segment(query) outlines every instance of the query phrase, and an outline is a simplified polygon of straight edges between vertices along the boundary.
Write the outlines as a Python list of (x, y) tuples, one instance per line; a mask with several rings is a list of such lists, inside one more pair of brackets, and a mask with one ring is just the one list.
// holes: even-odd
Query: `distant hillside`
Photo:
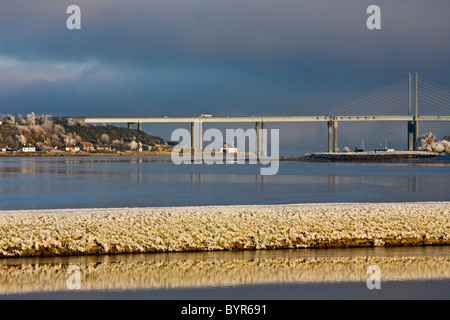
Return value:
[(70, 119), (63, 119), (59, 118), (55, 121), (61, 124), (65, 129), (67, 133), (79, 136), (84, 141), (88, 141), (93, 143), (104, 144), (112, 143), (116, 141), (130, 142), (135, 141), (140, 142), (145, 145), (165, 144), (163, 139), (157, 136), (150, 135), (142, 131), (110, 125), (81, 125)]
[(13, 125), (5, 124), (4, 124), (0, 126), (0, 145), (15, 147), (19, 145), (19, 137), (21, 133), (19, 129)]
[(105, 145), (118, 150), (131, 150), (135, 149), (139, 146), (146, 145), (152, 146), (166, 143), (162, 138), (148, 134), (142, 131), (109, 125), (82, 125), (69, 118), (56, 117), (47, 115), (39, 116), (30, 114), (25, 117), (8, 115), (0, 116), (2, 123), (0, 126), (0, 145), (8, 146), (10, 148), (18, 148), (23, 145), (31, 145), (43, 150), (50, 149), (59, 148), (65, 145), (73, 145), (83, 142), (90, 142), (96, 145)]

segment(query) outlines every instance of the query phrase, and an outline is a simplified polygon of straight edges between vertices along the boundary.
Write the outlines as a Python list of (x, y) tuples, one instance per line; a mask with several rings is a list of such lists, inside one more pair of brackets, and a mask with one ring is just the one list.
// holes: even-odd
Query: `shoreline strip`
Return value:
[(13, 257), (36, 257), (101, 255), (131, 253), (246, 250), (321, 248), (382, 247), (450, 245), (450, 202), (411, 202), (407, 203), (338, 203), (316, 204), (259, 205), (179, 207), (33, 210), (0, 211), (0, 258)]

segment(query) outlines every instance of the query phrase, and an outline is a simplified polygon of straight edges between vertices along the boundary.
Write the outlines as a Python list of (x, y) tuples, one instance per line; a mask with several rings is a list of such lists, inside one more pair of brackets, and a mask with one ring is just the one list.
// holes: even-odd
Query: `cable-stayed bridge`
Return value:
[[(199, 124), (198, 132), (201, 150), (203, 138), (202, 123), (218, 123), (222, 122), (237, 123), (242, 122), (255, 123), (257, 139), (257, 154), (261, 153), (259, 149), (260, 126), (263, 130), (267, 122), (326, 122), (328, 129), (328, 152), (337, 152), (337, 135), (338, 123), (342, 121), (350, 122), (369, 121), (386, 121), (407, 122), (407, 140), (408, 150), (415, 150), (414, 143), (418, 136), (420, 122), (450, 122), (450, 90), (422, 77), (416, 73), (382, 88), (369, 93), (359, 98), (328, 110), (327, 115), (313, 116), (214, 116), (210, 115), (190, 116), (135, 117), (88, 117), (76, 118), (78, 122), (85, 124), (92, 123), (127, 123), (130, 129), (133, 124), (138, 123), (138, 130), (142, 130), (142, 123), (191, 123), (191, 146), (196, 140), (195, 123)], [(262, 135), (262, 145), (264, 146), (264, 135)]]
[[(396, 121), (407, 122), (407, 144), (410, 151), (415, 149), (414, 143), (419, 135), (419, 122), (424, 121), (450, 121), (450, 90), (422, 77), (420, 79), (416, 72), (414, 79), (409, 73), (408, 78), (399, 80), (390, 85), (372, 92), (338, 107), (331, 109), (330, 113), (337, 116), (333, 116), (329, 123), (329, 143), (328, 152), (337, 151), (337, 125), (338, 121)], [(333, 146), (331, 143), (331, 133), (332, 127), (334, 131)]]

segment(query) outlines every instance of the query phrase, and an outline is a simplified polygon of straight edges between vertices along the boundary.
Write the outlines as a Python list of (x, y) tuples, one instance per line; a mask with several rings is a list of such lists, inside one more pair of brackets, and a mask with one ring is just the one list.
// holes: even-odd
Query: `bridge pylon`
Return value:
[[(407, 126), (407, 132), (408, 130), (407, 139), (408, 151), (417, 150), (416, 141), (418, 137), (419, 133), (418, 110), (418, 96), (419, 92), (418, 83), (418, 73), (416, 73), (415, 76), (414, 102), (414, 112), (413, 121), (408, 121)], [(409, 90), (409, 102), (408, 115), (412, 117), (412, 81), (411, 74), (409, 74), (408, 84)]]

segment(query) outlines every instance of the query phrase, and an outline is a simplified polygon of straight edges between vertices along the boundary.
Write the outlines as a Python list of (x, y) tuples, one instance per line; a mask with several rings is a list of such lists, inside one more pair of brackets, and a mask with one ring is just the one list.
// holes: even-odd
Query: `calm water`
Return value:
[[(418, 247), (414, 248), (376, 248), (273, 250), (226, 252), (193, 252), (106, 256), (0, 259), (0, 299), (116, 299), (189, 300), (279, 300), (326, 299), (450, 299), (450, 249), (446, 247)], [(375, 264), (380, 266), (380, 289), (369, 289), (367, 283), (368, 274), (367, 267)], [(79, 288), (72, 287), (67, 282), (71, 275), (78, 274), (73, 270), (79, 270)]]
[(450, 201), (450, 162), (432, 163), (343, 163), (281, 162), (278, 174), (274, 176), (259, 176), (259, 165), (224, 164), (220, 165), (173, 165), (168, 158), (132, 157), (85, 157), (39, 158), (22, 157), (24, 158), (0, 158), (0, 209), (79, 208), (102, 207), (125, 207), (246, 204), (267, 204), (325, 202), (379, 202), (434, 201)]
[[(450, 299), (449, 248), (418, 248), (408, 249), (388, 248), (350, 249), (272, 252), (246, 252), (191, 253), (102, 257), (0, 259), (0, 299), (263, 299), (277, 299), (286, 300), (311, 299)], [(415, 201), (450, 201), (450, 162), (432, 163), (343, 163), (281, 162), (278, 175), (261, 177), (258, 165), (173, 165), (168, 158), (130, 157), (88, 157), (24, 158), (0, 158), (0, 210), (19, 209), (207, 205), (228, 204), (268, 204), (322, 202), (392, 202)], [(221, 285), (217, 274), (221, 274), (223, 283), (232, 282), (241, 276), (241, 266), (253, 265), (256, 258), (262, 265), (274, 262), (284, 271), (297, 272), (300, 280), (307, 272), (313, 282), (291, 280), (270, 282), (260, 281), (274, 276), (272, 267), (251, 269), (249, 275), (269, 272), (249, 282), (244, 281), (236, 285)], [(383, 274), (382, 290), (368, 290), (365, 280), (367, 264), (380, 255), (386, 257), (382, 262), (382, 272), (388, 271), (394, 275)], [(361, 273), (361, 281), (340, 280), (333, 282), (320, 280), (329, 277), (327, 266), (339, 266), (343, 258), (357, 260), (349, 266), (348, 274)], [(81, 269), (81, 290), (69, 290), (66, 283), (71, 274), (67, 272), (70, 265)], [(204, 285), (189, 285), (192, 278), (191, 270), (198, 270), (193, 274), (200, 274), (199, 281), (207, 277), (211, 282)], [(165, 286), (162, 278), (171, 273), (170, 279), (188, 283), (175, 288)], [(307, 261), (304, 269), (292, 268), (293, 262)], [(130, 286), (137, 279), (142, 281), (134, 287)], [(399, 258), (407, 259), (404, 264), (397, 262)], [(122, 285), (125, 279), (130, 279), (130, 284)], [(236, 275), (226, 270), (237, 270)], [(215, 270), (217, 264), (225, 266)], [(177, 258), (181, 262), (172, 264)]]

